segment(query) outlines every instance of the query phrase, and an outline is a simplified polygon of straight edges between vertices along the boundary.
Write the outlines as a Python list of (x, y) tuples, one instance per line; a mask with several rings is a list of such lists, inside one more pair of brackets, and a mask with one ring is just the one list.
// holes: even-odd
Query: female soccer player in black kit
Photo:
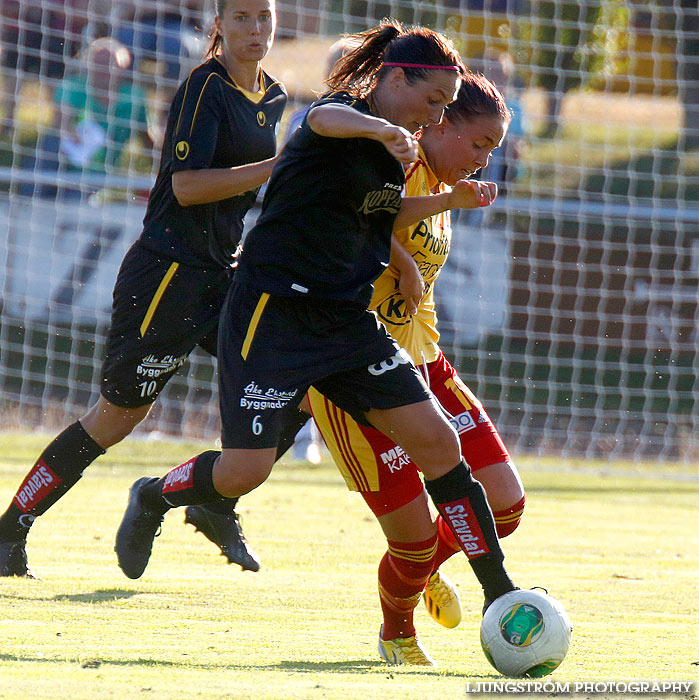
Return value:
[[(167, 382), (197, 344), (215, 356), (218, 318), (231, 275), (234, 257), (243, 229), (243, 218), (253, 203), (260, 185), (269, 178), (275, 159), (277, 127), (287, 101), (283, 87), (259, 67), (272, 44), (276, 22), (274, 0), (216, 0), (216, 16), (206, 60), (181, 85), (170, 108), (158, 177), (150, 195), (141, 236), (124, 258), (114, 290), (114, 302), (98, 403), (48, 445), (24, 480), (7, 511), (0, 519), (0, 576), (28, 575), (25, 545), (28, 528), (79, 480), (84, 469), (108, 448), (122, 440), (142, 421)], [(220, 546), (226, 556), (246, 569), (257, 570), (260, 564), (246, 547), (231, 501), (188, 510), (186, 518)]]
[(328, 85), (337, 91), (316, 102), (283, 151), (270, 179), (261, 215), (244, 243), (240, 264), (224, 305), (219, 332), (220, 399), (223, 452), (203, 452), (142, 489), (133, 489), (117, 537), (116, 550), (122, 570), (145, 568), (154, 539), (138, 529), (142, 508), (166, 510), (172, 506), (206, 502), (222, 496), (237, 497), (264, 482), (273, 465), (284, 412), (299, 402), (311, 384), (362, 424), (379, 428), (406, 451), (423, 472), (427, 491), (464, 552), (484, 590), (486, 603), (515, 588), (506, 572), (494, 522), (483, 490), (462, 458), (456, 432), (445, 419), (406, 351), (399, 348), (368, 308), (373, 282), (389, 262), (392, 232), (445, 209), (489, 206), (496, 194), (496, 185), (460, 180), (449, 193), (402, 199), (403, 166), (416, 159), (417, 147), (411, 133), (423, 125), (440, 123), (445, 106), (454, 99), (463, 67), (454, 49), (441, 34), (419, 27), (407, 30), (392, 20), (355, 37), (362, 43), (337, 63)]

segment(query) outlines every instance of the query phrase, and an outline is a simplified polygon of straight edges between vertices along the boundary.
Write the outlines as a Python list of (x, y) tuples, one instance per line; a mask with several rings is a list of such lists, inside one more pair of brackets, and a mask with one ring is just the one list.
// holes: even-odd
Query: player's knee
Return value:
[(80, 423), (86, 431), (103, 449), (107, 449), (125, 439), (145, 417), (150, 409), (150, 405), (136, 408), (124, 408), (116, 406), (101, 398), (99, 402), (84, 416), (80, 419)]
[(106, 426), (102, 427), (101, 434), (104, 435), (104, 442), (109, 443), (105, 445), (101, 444), (104, 449), (120, 442), (131, 434), (136, 427), (141, 421), (141, 417), (135, 418), (130, 418), (113, 424), (108, 427)]
[(234, 498), (245, 494), (253, 490), (267, 479), (272, 469), (274, 455), (272, 451), (271, 460), (265, 455), (261, 455), (259, 450), (239, 451), (245, 453), (253, 453), (246, 457), (232, 454), (224, 450), (214, 470), (213, 478), (216, 491), (226, 498)]
[[(417, 463), (449, 466), (454, 467), (461, 459), (461, 452), (457, 434), (447, 421), (437, 420), (419, 435), (415, 437), (416, 448), (410, 453)], [(420, 452), (420, 458), (414, 456), (413, 451)], [(429, 477), (427, 470), (424, 474)]]
[[(486, 493), (487, 499), (493, 513), (498, 536), (502, 538), (507, 536), (516, 530), (521, 520), (525, 505), (525, 498), (524, 487), (514, 464), (509, 460), (483, 466), (479, 464), (477, 460), (473, 477), (481, 483)], [(475, 448), (466, 446), (465, 451), (467, 462), (472, 455), (468, 451)]]
[(493, 516), (495, 521), (496, 529), (499, 538), (503, 538), (509, 535), (515, 531), (519, 525), (525, 508), (525, 496), (523, 493), (522, 496), (514, 505), (504, 509), (493, 511)]

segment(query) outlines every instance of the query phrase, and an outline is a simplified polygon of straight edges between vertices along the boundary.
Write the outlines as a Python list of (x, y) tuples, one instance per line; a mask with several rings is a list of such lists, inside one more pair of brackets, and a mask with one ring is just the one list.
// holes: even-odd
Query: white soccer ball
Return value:
[(560, 602), (542, 590), (516, 590), (501, 596), (491, 603), (484, 614), (480, 629), (481, 645), (486, 657), (492, 666), (502, 674), (509, 677), (541, 677), (549, 674), (561, 664), (569, 648), (572, 628), (568, 615)]

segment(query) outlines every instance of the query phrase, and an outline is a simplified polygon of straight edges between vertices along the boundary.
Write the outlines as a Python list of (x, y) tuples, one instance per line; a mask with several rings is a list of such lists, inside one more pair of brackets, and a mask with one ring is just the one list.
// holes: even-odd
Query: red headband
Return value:
[(420, 64), (397, 62), (384, 62), (383, 67), (400, 67), (404, 68), (427, 69), (436, 69), (451, 70), (461, 72), (461, 70), (458, 66), (446, 65)]

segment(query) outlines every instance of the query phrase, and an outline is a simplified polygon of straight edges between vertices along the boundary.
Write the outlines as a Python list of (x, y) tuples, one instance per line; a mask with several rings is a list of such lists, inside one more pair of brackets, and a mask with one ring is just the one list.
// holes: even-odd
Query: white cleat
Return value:
[(434, 667), (438, 665), (429, 655), (421, 645), (415, 636), (404, 638), (398, 638), (390, 640), (382, 640), (382, 636), (383, 625), (379, 632), (378, 650), (380, 655), (383, 660), (390, 664), (399, 665), (411, 665), (430, 666)]

